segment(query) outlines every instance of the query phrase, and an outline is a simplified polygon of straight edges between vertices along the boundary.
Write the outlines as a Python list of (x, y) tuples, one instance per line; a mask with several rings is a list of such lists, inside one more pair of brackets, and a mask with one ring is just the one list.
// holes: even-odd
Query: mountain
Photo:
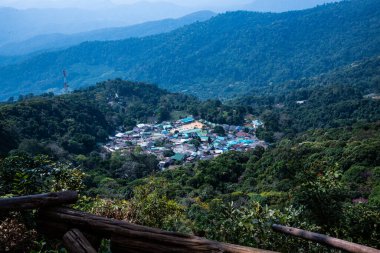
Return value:
[(22, 41), (41, 34), (58, 33), (63, 33), (67, 34), (83, 32), (98, 29), (110, 27), (127, 26), (155, 20), (160, 20), (168, 18), (177, 18), (195, 12), (192, 8), (178, 6), (170, 3), (148, 2), (140, 2), (128, 5), (116, 5), (108, 4), (107, 7), (92, 9), (68, 8), (56, 9), (58, 8), (36, 9), (37, 8), (26, 9), (0, 8), (0, 24), (7, 24), (0, 26), (0, 46), (8, 43)]
[(196, 95), (202, 98), (224, 98), (243, 93), (255, 87), (264, 87), (271, 83), (314, 76), (371, 56), (380, 54), (380, 7), (377, 0), (352, 0), (317, 7), (309, 10), (279, 13), (232, 12), (217, 16), (205, 22), (198, 23), (181, 28), (166, 34), (120, 41), (100, 42), (89, 42), (65, 50), (39, 55), (20, 64), (0, 68), (0, 81), (2, 89), (1, 100), (18, 94), (31, 92), (38, 93), (53, 89), (58, 92), (62, 84), (61, 69), (68, 69), (69, 81), (72, 88), (85, 86), (101, 80), (118, 77), (125, 79), (151, 82), (172, 91), (181, 91)]
[[(247, 94), (237, 99), (235, 102), (254, 105), (255, 96), (267, 96), (276, 97), (279, 99), (287, 99), (291, 97), (290, 92), (298, 92), (307, 89), (317, 89), (333, 85), (350, 86), (361, 90), (362, 95), (373, 94), (380, 93), (380, 55), (358, 61), (357, 61), (326, 73), (308, 78), (304, 78), (296, 80), (292, 80), (281, 83), (273, 83), (265, 87), (256, 88)], [(303, 100), (306, 98), (301, 96), (291, 98), (292, 101)], [(253, 101), (249, 102), (252, 97)]]
[(324, 4), (332, 2), (338, 2), (341, 0), (305, 0), (301, 1), (297, 0), (289, 0), (285, 1), (281, 0), (254, 0), (253, 2), (249, 4), (244, 6), (243, 9), (246, 10), (265, 12), (282, 12), (296, 10), (300, 10), (315, 7), (315, 6)]
[(132, 37), (142, 37), (171, 31), (183, 26), (199, 21), (201, 22), (211, 18), (215, 13), (208, 11), (200, 11), (177, 19), (168, 19), (157, 21), (153, 21), (126, 27), (108, 28), (87, 32), (69, 35), (63, 34), (53, 34), (39, 35), (24, 41), (11, 43), (0, 46), (0, 55), (6, 56), (7, 55), (23, 55), (38, 51), (50, 51), (56, 49), (61, 49), (88, 41), (105, 41), (126, 39)]

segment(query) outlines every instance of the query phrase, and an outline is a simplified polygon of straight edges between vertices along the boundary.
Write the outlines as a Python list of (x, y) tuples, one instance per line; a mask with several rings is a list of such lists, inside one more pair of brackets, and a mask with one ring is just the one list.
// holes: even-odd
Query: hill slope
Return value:
[(137, 39), (132, 39), (121, 41), (85, 43), (63, 51), (43, 54), (33, 58), (21, 64), (0, 68), (0, 80), (2, 91), (2, 99), (19, 93), (34, 92), (41, 92), (62, 86), (61, 72), (64, 67), (70, 72), (69, 81), (73, 88), (90, 84), (96, 81), (117, 77), (135, 80), (148, 81), (173, 91), (185, 91), (204, 98), (220, 96), (224, 98), (234, 94), (245, 92), (253, 87), (264, 86), (271, 82), (276, 82), (316, 75), (367, 57), (380, 54), (380, 6), (377, 0), (353, 0), (334, 4), (330, 4), (303, 11), (274, 14), (267, 13), (233, 12), (220, 15), (205, 22), (194, 24), (167, 34)]
[(260, 89), (256, 89), (250, 94), (230, 101), (233, 105), (246, 106), (251, 106), (256, 109), (253, 113), (265, 121), (267, 138), (271, 139), (274, 132), (277, 137), (280, 133), (293, 134), (318, 128), (325, 128), (351, 126), (356, 123), (361, 122), (375, 122), (380, 120), (380, 100), (377, 98), (380, 93), (380, 57), (373, 57), (373, 58), (354, 63), (332, 72), (311, 78), (306, 78), (272, 85), (268, 87)]
[(94, 150), (97, 142), (104, 142), (116, 129), (123, 127), (127, 129), (133, 127), (139, 122), (151, 122), (169, 120), (173, 118), (172, 113), (185, 117), (191, 114), (196, 117), (201, 115), (204, 119), (218, 123), (239, 124), (243, 123), (245, 112), (244, 108), (234, 107), (223, 105), (218, 101), (206, 101), (202, 102), (191, 96), (180, 94), (170, 93), (155, 86), (143, 83), (136, 83), (117, 80), (104, 82), (92, 87), (61, 96), (54, 96), (50, 94), (34, 97), (26, 97), (17, 102), (0, 105), (0, 156), (20, 146), (41, 150), (54, 149), (54, 152), (84, 153)]
[(19, 42), (15, 42), (0, 46), (0, 55), (15, 55), (28, 54), (37, 51), (51, 51), (55, 49), (61, 49), (76, 45), (86, 41), (102, 41), (126, 39), (132, 37), (142, 37), (171, 31), (180, 27), (199, 21), (204, 21), (215, 15), (215, 13), (208, 11), (201, 11), (176, 19), (168, 19), (157, 21), (153, 21), (127, 27), (108, 28), (87, 32), (69, 35), (63, 34), (49, 34), (36, 36), (27, 40)]

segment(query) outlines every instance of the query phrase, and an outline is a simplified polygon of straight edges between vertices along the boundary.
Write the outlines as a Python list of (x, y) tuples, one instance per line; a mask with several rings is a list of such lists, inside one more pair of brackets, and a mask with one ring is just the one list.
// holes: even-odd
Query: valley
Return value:
[[(380, 249), (380, 8), (378, 0), (348, 0), (319, 5), (322, 1), (300, 1), (285, 0), (281, 7), (277, 1), (236, 1), (226, 0), (216, 3), (211, 0), (181, 2), (173, 0), (169, 3), (153, 2), (136, 2), (147, 17), (154, 6), (166, 10), (156, 15), (175, 15), (174, 19), (163, 19), (126, 27), (109, 27), (105, 18), (101, 23), (105, 29), (68, 35), (50, 33), (0, 46), (0, 70), (0, 203), (22, 196), (69, 191), (75, 198), (65, 215), (56, 208), (33, 210), (0, 211), (0, 252), (53, 253), (69, 252), (60, 232), (74, 229), (70, 223), (60, 224), (50, 221), (55, 214), (60, 220), (76, 212), (80, 217), (75, 217), (85, 237), (96, 238), (88, 243), (102, 253), (111, 253), (118, 241), (128, 242), (127, 248), (133, 253), (141, 243), (144, 249), (158, 249), (162, 252), (189, 250), (183, 238), (204, 242), (203, 238), (219, 242), (211, 246), (235, 244), (259, 249), (256, 251), (335, 253), (341, 251), (328, 246), (275, 232), (272, 228), (274, 224), (307, 230), (370, 247), (376, 252)], [(112, 9), (115, 3), (99, 0), (98, 5), (108, 6), (114, 15), (110, 19), (132, 20), (133, 9)], [(146, 235), (132, 228), (147, 226), (148, 235), (161, 229), (164, 236), (182, 233), (175, 241), (146, 239)], [(99, 220), (112, 223), (112, 233), (120, 230), (116, 224), (124, 224), (122, 238), (112, 236), (107, 232), (97, 233)], [(58, 8), (53, 10), (41, 9), (41, 20), (67, 10)], [(30, 34), (13, 28), (14, 35), (0, 34), (0, 42), (17, 35), (27, 38)], [(52, 233), (41, 232), (40, 224), (51, 228)], [(199, 8), (208, 4), (218, 13)], [(30, 17), (19, 17), (20, 24), (27, 23)], [(72, 3), (46, 0), (51, 5)], [(18, 10), (17, 13), (33, 13), (37, 10)], [(78, 27), (63, 25), (64, 29), (80, 29), (78, 20)], [(38, 20), (30, 26), (43, 29)], [(48, 222), (41, 218), (41, 213), (50, 215)], [(190, 9), (193, 14), (178, 18)], [(55, 26), (49, 20), (45, 29)], [(248, 10), (271, 10), (263, 13)], [(234, 11), (222, 12), (223, 7)]]

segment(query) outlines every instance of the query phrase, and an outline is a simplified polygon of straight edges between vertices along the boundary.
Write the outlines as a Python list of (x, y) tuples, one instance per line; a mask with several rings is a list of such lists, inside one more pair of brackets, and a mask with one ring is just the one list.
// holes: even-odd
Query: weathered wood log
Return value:
[[(69, 226), (66, 224), (56, 222), (49, 220), (44, 220), (43, 217), (40, 217), (37, 224), (38, 225), (37, 229), (39, 233), (44, 235), (46, 238), (51, 239), (59, 239), (63, 237), (67, 231), (71, 230), (72, 229), (76, 227), (74, 226)], [(81, 231), (84, 235), (86, 238), (95, 249), (95, 250), (99, 250), (101, 244), (102, 238), (92, 234)]]
[(380, 253), (380, 250), (350, 242), (339, 239), (324, 235), (295, 228), (275, 224), (271, 226), (274, 231), (294, 236), (308, 240), (325, 245), (331, 247), (349, 252), (356, 253)]
[(266, 252), (272, 252), (268, 251), (235, 245), (224, 243), (217, 242), (213, 241), (209, 241), (207, 244), (195, 243), (191, 245), (185, 245), (169, 244), (157, 242), (152, 242), (145, 240), (131, 239), (123, 237), (117, 237), (115, 236), (111, 238), (111, 251), (114, 253), (161, 253), (174, 252), (178, 253), (191, 252), (208, 252), (212, 253), (235, 252), (239, 253)]
[(92, 246), (85, 236), (77, 229), (73, 229), (69, 231), (63, 236), (63, 242), (65, 247), (68, 251), (70, 253), (95, 253), (97, 252)]
[(44, 207), (55, 206), (65, 204), (69, 204), (74, 203), (78, 200), (78, 196), (77, 192), (73, 191), (63, 191), (65, 192), (50, 193), (34, 195), (18, 197), (2, 199), (0, 199), (0, 211), (14, 211), (28, 209), (34, 209)]
[(175, 252), (186, 253), (207, 252), (246, 253), (271, 252), (268, 251), (207, 240), (199, 237), (172, 232), (169, 232), (158, 229), (137, 225), (128, 222), (111, 219), (65, 208), (52, 208), (45, 210), (41, 210), (39, 222), (42, 230), (50, 231), (55, 229), (50, 227), (53, 224), (60, 224), (55, 230), (61, 229), (60, 233), (65, 233), (62, 230), (62, 225), (66, 226), (66, 231), (72, 228), (77, 228), (84, 232), (94, 234), (100, 237), (111, 239), (113, 252)]

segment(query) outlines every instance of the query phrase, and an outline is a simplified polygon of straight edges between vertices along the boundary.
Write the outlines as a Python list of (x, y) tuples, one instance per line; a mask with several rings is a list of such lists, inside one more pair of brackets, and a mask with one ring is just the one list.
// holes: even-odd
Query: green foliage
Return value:
[[(30, 195), (49, 192), (55, 192), (67, 190), (72, 190), (81, 191), (84, 187), (83, 180), (85, 175), (79, 168), (74, 168), (69, 164), (51, 161), (47, 156), (39, 155), (32, 157), (22, 153), (18, 154), (14, 154), (0, 160), (0, 198), (4, 198), (15, 196)], [(53, 251), (54, 247), (47, 246), (45, 240), (37, 233), (34, 220), (36, 212), (25, 210), (21, 212), (0, 213), (0, 252), (63, 252), (61, 251)]]
[(380, 120), (380, 101), (372, 98), (369, 94), (378, 94), (380, 91), (380, 67), (380, 57), (373, 57), (350, 65), (328, 73), (310, 78), (305, 78), (298, 80), (275, 84), (268, 87), (256, 88), (251, 94), (234, 100), (229, 103), (240, 106), (251, 106), (254, 108), (253, 113), (259, 116), (265, 123), (265, 129), (258, 130), (258, 136), (271, 142), (279, 140), (276, 136), (280, 136), (285, 134), (292, 138), (298, 133), (309, 130), (319, 128), (334, 128), (347, 126), (351, 126), (356, 123), (373, 122)]
[(340, 219), (340, 224), (337, 228), (335, 232), (337, 235), (337, 237), (345, 238), (347, 240), (357, 241), (365, 245), (376, 248), (379, 248), (380, 227), (378, 223), (380, 219), (379, 204), (374, 203), (374, 205), (358, 204), (344, 204), (342, 216)]
[(184, 207), (177, 203), (176, 201), (168, 199), (165, 193), (161, 189), (166, 187), (166, 182), (159, 179), (150, 179), (145, 185), (136, 187), (134, 190), (134, 195), (131, 200), (132, 218), (136, 223), (152, 227), (161, 228), (165, 230), (174, 231), (189, 232), (185, 224), (186, 220), (184, 211), (185, 211)]
[(273, 231), (271, 227), (272, 224), (280, 224), (298, 226), (305, 226), (305, 223), (294, 223), (299, 222), (301, 210), (297, 210), (291, 207), (282, 212), (278, 210), (268, 208), (268, 206), (262, 206), (256, 202), (250, 202), (244, 205), (240, 205), (233, 202), (227, 203), (219, 199), (215, 199), (207, 204), (203, 203), (194, 204), (189, 210), (189, 215), (194, 222), (193, 226), (196, 234), (200, 234), (210, 239), (227, 242), (259, 248), (275, 250), (283, 252), (289, 252), (296, 248), (302, 251), (304, 248), (308, 249), (307, 244), (297, 240), (287, 240), (287, 243), (282, 243), (286, 240), (284, 236)]
[[(376, 201), (380, 176), (379, 170), (380, 162), (377, 156), (379, 133), (379, 123), (374, 123), (345, 128), (316, 130), (303, 133), (292, 140), (285, 139), (266, 150), (261, 148), (247, 153), (233, 152), (226, 153), (212, 160), (181, 166), (177, 169), (160, 172), (153, 171), (153, 176), (145, 178), (152, 172), (150, 158), (137, 153), (128, 154), (116, 153), (109, 157), (102, 157), (94, 151), (90, 156), (78, 155), (75, 160), (89, 171), (89, 177), (85, 178), (86, 192), (93, 197), (82, 197), (76, 207), (82, 210), (107, 217), (126, 220), (139, 224), (151, 226), (173, 231), (179, 231), (222, 241), (267, 249), (289, 252), (296, 248), (301, 252), (320, 252), (329, 250), (318, 245), (272, 232), (270, 226), (275, 223), (297, 227), (334, 236), (375, 247), (379, 247), (379, 205)], [(43, 165), (49, 167), (50, 162), (44, 163), (42, 158), (24, 159), (19, 157), (3, 159), (2, 174), (17, 181), (17, 185), (23, 185), (15, 175), (7, 172), (4, 168), (34, 167), (30, 163), (39, 168)], [(135, 171), (140, 176), (129, 176), (124, 178), (125, 163), (138, 164)], [(64, 184), (56, 184), (58, 188), (62, 188), (71, 181), (65, 173), (60, 173), (57, 182), (68, 182)], [(352, 200), (360, 197), (369, 199), (369, 203), (352, 204)], [(19, 188), (11, 184), (12, 191), (19, 192)], [(21, 191), (26, 192), (29, 182)], [(43, 182), (56, 182), (52, 180)]]
[[(283, 237), (270, 231), (269, 225), (277, 222), (377, 247), (380, 246), (377, 239), (379, 223), (377, 219), (379, 212), (379, 205), (375, 200), (379, 183), (378, 156), (374, 155), (378, 149), (377, 143), (379, 139), (379, 124), (375, 123), (346, 128), (317, 130), (306, 132), (291, 140), (286, 139), (266, 150), (260, 149), (245, 153), (234, 152), (226, 153), (210, 161), (202, 161), (194, 165), (187, 165), (155, 174), (157, 180), (164, 178), (166, 183), (160, 190), (170, 199), (183, 204), (188, 221), (188, 227), (196, 234), (213, 239), (287, 252), (296, 247), (304, 252), (319, 252), (328, 250), (317, 245)], [(354, 199), (361, 198), (365, 200), (369, 197), (369, 204), (351, 204)], [(149, 185), (146, 181), (136, 181), (134, 185), (138, 185), (143, 189)], [(361, 224), (354, 225), (357, 219)], [(260, 221), (252, 223), (256, 218)], [(366, 224), (370, 229), (365, 229)]]
[(214, 130), (212, 131), (215, 133), (222, 136), (225, 135), (225, 131), (223, 127), (221, 126), (215, 126)]
[(379, 185), (375, 187), (372, 191), (371, 195), (369, 197), (369, 202), (374, 205), (376, 206), (380, 206), (380, 183)]
[(47, 156), (37, 156), (33, 158), (24, 154), (10, 156), (0, 161), (0, 195), (27, 195), (46, 192), (52, 192), (66, 190), (79, 190), (83, 189), (83, 185), (82, 181), (85, 175), (78, 169), (74, 169), (67, 164), (53, 162)]
[(341, 176), (341, 172), (337, 168), (332, 168), (324, 173), (326, 174), (319, 175), (315, 178), (312, 178), (298, 187), (294, 189), (293, 193), (295, 197), (295, 201), (306, 207), (306, 211), (311, 212), (307, 215), (319, 225), (326, 226), (326, 230), (331, 227), (336, 226), (342, 212), (343, 204), (347, 196), (347, 192), (344, 186), (340, 180)]

